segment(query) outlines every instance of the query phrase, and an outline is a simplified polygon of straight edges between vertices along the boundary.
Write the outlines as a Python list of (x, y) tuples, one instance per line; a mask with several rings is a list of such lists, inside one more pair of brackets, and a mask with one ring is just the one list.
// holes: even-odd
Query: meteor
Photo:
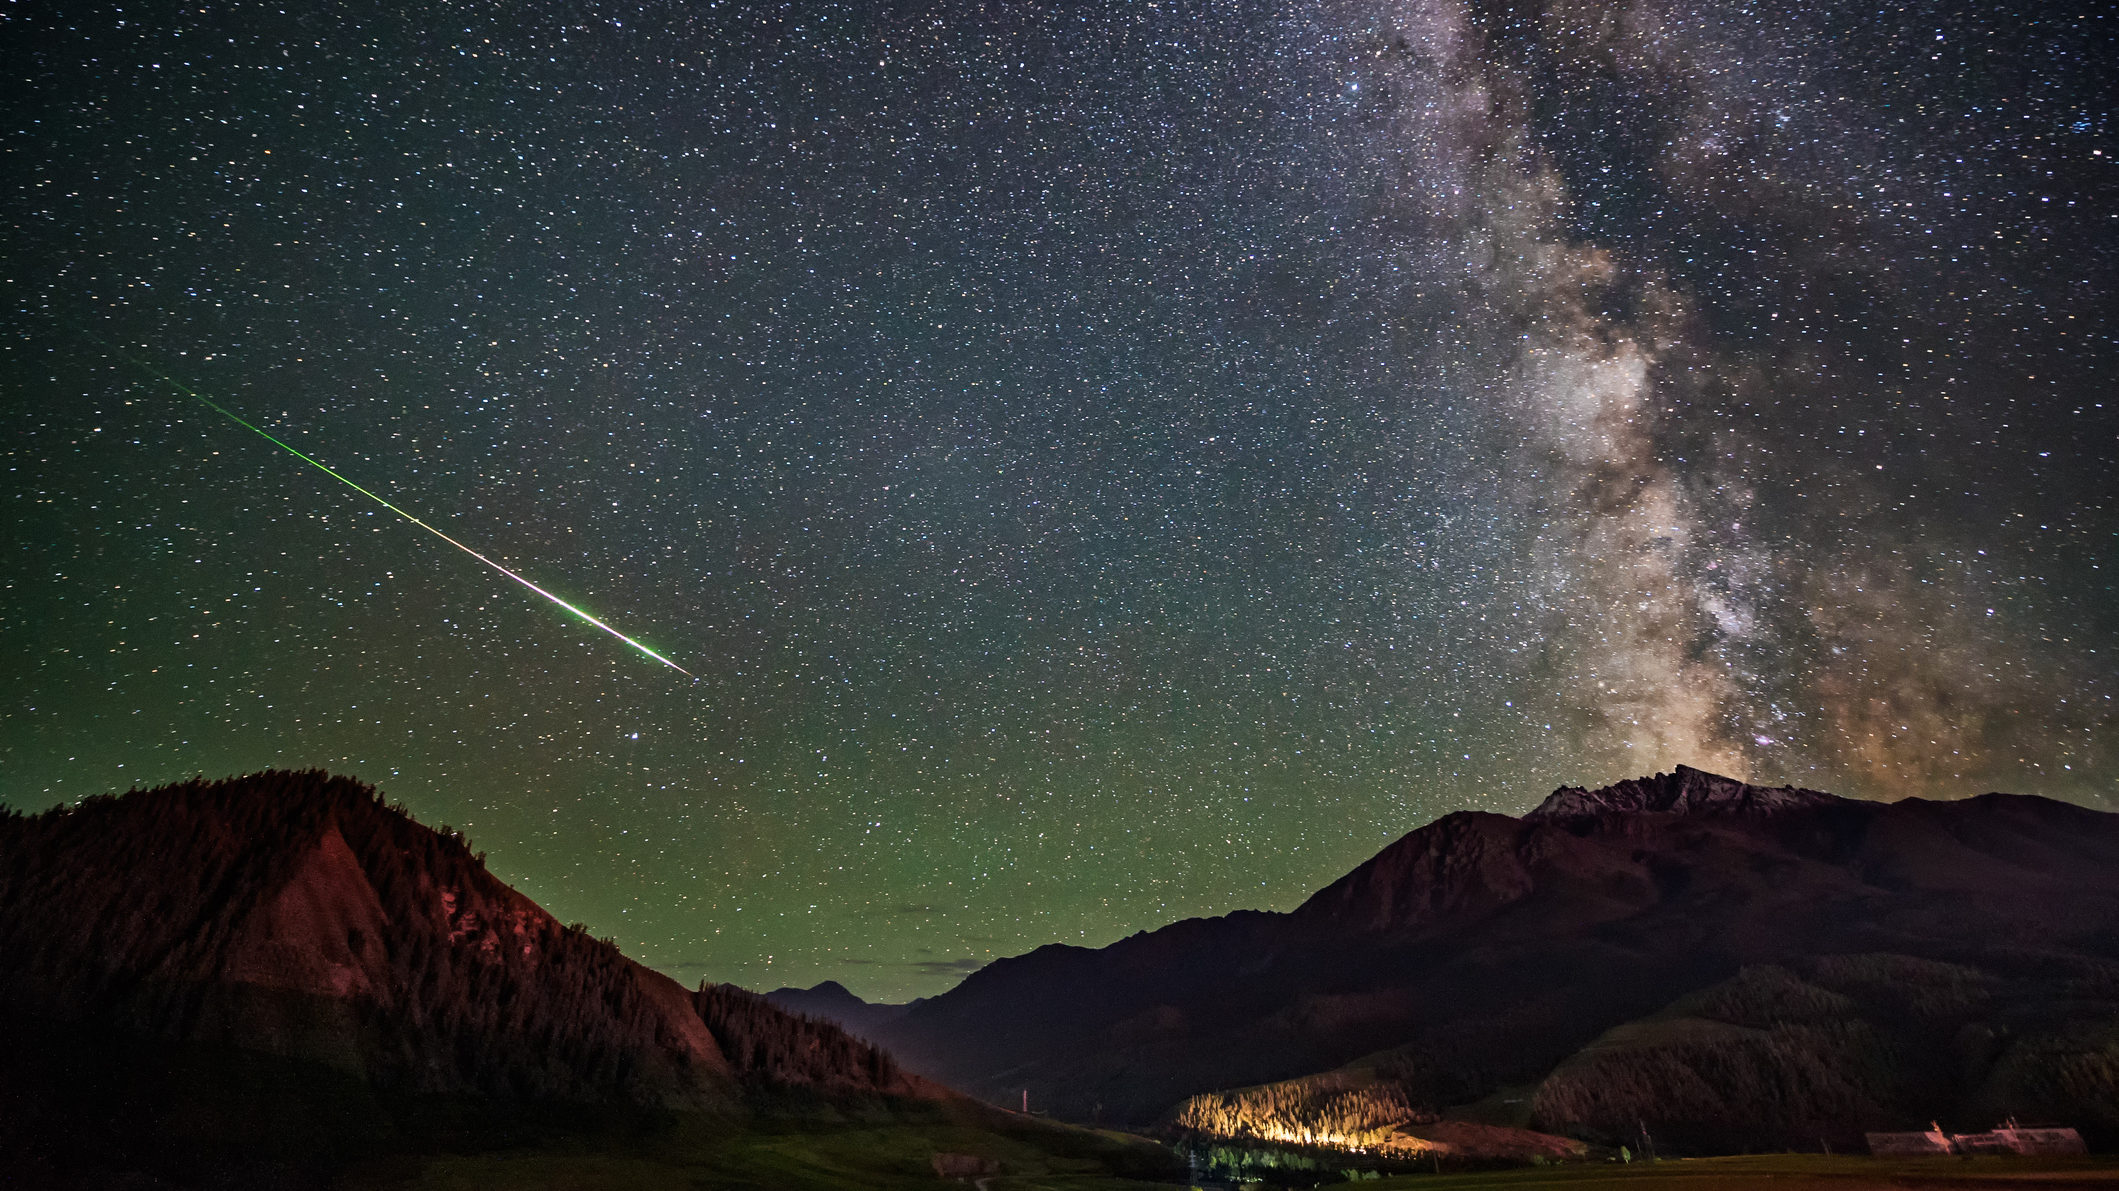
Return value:
[(640, 653), (688, 677), (691, 673), (641, 642), (626, 635), (596, 616), (541, 587), (522, 575), (498, 563), (339, 473), (330, 467), (248, 421), (189, 386), (106, 343), (107, 347), (142, 371), (273, 444), (414, 525), (592, 626), (615, 638)]

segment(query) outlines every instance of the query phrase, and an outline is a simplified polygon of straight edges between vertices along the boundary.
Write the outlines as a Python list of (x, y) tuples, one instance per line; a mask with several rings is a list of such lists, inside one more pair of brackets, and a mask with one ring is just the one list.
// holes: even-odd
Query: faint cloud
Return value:
[(925, 976), (960, 976), (967, 975), (986, 966), (987, 961), (976, 957), (966, 957), (957, 959), (912, 961), (904, 966)]

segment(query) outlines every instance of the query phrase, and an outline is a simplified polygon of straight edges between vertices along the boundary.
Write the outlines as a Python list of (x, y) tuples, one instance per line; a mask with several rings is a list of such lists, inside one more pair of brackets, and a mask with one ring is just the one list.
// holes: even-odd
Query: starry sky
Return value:
[[(2026, 791), (2119, 810), (2115, 714), (2119, 226), (2116, 20), (2099, 7), (1717, 0), (910, 0), (904, 3), (355, 3), (38, 4), (0, 13), (5, 555), (0, 581), (0, 800), (23, 809), (195, 775), (320, 766), (373, 781), (428, 822), (465, 828), (502, 878), (675, 976), (769, 987), (835, 978), (873, 999), (933, 993), (980, 963), (1054, 940), (1097, 944), (1186, 915), (1292, 904), (1405, 831), (1458, 808), (1522, 812), (1551, 790), (1689, 765), (1874, 798)], [(683, 665), (690, 680), (596, 631), (150, 376), (132, 355)]]

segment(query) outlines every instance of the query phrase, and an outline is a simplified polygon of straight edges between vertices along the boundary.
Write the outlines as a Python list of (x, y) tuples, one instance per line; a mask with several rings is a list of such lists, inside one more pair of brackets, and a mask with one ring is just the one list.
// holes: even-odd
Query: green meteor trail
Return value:
[(197, 391), (112, 346), (113, 351), (143, 371), (261, 437), (430, 534), (646, 656), (691, 678), (690, 672), (641, 642), (626, 635), (596, 616), (541, 587), (520, 574), (498, 563), (339, 473), (323, 463), (248, 421)]

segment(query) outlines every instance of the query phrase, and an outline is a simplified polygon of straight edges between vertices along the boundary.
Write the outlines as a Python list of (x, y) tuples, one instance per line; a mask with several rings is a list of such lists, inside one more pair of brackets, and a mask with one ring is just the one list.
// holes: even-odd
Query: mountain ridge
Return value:
[(1671, 773), (1621, 781), (1594, 791), (1579, 787), (1560, 787), (1522, 818), (1526, 819), (1569, 818), (1619, 813), (1714, 813), (1759, 814), (1852, 801), (1836, 795), (1792, 786), (1759, 787), (1680, 764)]
[(880, 1027), (901, 1017), (926, 999), (917, 998), (907, 1003), (867, 1002), (836, 981), (827, 980), (808, 988), (781, 987), (764, 993), (765, 999), (787, 1011), (831, 1021), (852, 1034), (864, 1038)]
[[(191, 782), (0, 820), (0, 1003), (13, 1015), (103, 1025), (167, 1041), (228, 1046), (317, 1063), (405, 1093), (605, 1102), (738, 1116), (753, 1085), (797, 1085), (839, 1092), (920, 1097), (946, 1093), (838, 1030), (710, 985), (691, 991), (552, 916), (490, 873), (457, 833), (423, 827), (367, 786), (321, 772), (273, 772), (219, 782)], [(733, 1062), (714, 1026), (740, 1021), (750, 1041), (743, 1062)], [(815, 1054), (835, 1055), (845, 1070), (818, 1065)]]
[[(1459, 811), (1413, 830), (1285, 914), (1253, 911), (1178, 922), (1094, 949), (1059, 944), (994, 962), (876, 1032), (910, 1066), (1006, 1103), (1027, 1092), (1063, 1116), (1154, 1122), (1190, 1096), (1326, 1073), (1364, 1055), (1394, 1054), (1398, 1090), (1439, 1113), (1513, 1084), (1538, 1083), (1602, 1033), (1761, 964), (1802, 964), (1817, 956), (1905, 956), (1907, 962), (1965, 966), (2034, 1010), (2042, 965), (2094, 983), (2119, 959), (2119, 817), (2034, 796), (1991, 794), (1953, 802), (1870, 803), (1792, 787), (1764, 788), (1687, 768), (1592, 791), (1564, 787), (1524, 817)], [(1877, 1123), (1919, 1123), (1985, 1095), (1978, 1075), (2006, 1057), (1970, 1059), (1960, 1086), (1939, 1079), (1879, 1096), (1867, 1110)], [(1590, 1102), (1554, 1094), (1547, 1106)]]
[(594, 1184), (807, 1188), (926, 1185), (938, 1155), (983, 1170), (1170, 1175), (1175, 1160), (1162, 1146), (1004, 1112), (910, 1072), (879, 1046), (731, 984), (684, 987), (548, 913), (489, 872), (459, 833), (423, 826), (364, 784), (318, 771), (275, 771), (99, 797), (34, 815), (0, 812), (0, 1185), (210, 1187), (414, 1186), (500, 1179), (510, 1170), (604, 1171)]

